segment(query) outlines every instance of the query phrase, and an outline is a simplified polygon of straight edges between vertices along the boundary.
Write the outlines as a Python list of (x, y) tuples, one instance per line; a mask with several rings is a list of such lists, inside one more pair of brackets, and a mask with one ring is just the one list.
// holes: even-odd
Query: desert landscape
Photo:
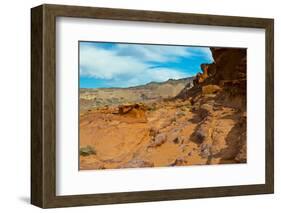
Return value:
[(80, 139), (79, 144), (80, 148), (79, 152), (80, 156), (79, 163), (80, 170), (109, 169), (155, 167), (201, 165), (247, 163), (246, 128), (247, 124), (246, 103), (246, 49), (238, 48), (210, 48), (214, 63), (203, 63), (196, 76), (178, 79), (171, 79), (161, 82), (152, 82), (142, 85), (124, 88), (80, 88), (80, 127), (79, 131)]

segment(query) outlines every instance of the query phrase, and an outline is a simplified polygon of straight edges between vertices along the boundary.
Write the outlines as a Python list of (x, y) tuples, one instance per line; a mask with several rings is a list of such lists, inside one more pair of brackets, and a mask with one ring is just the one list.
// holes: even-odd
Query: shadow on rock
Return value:
[[(239, 154), (239, 153), (244, 152), (244, 151), (240, 149), (244, 149), (246, 144), (246, 120), (242, 119), (237, 123), (236, 123), (234, 127), (230, 130), (225, 139), (227, 147), (220, 150), (220, 152), (212, 156), (213, 157), (217, 158), (221, 158), (220, 163), (224, 164), (227, 163), (245, 163), (246, 161), (246, 155), (240, 155)], [(237, 158), (238, 154), (239, 156), (239, 158)]]

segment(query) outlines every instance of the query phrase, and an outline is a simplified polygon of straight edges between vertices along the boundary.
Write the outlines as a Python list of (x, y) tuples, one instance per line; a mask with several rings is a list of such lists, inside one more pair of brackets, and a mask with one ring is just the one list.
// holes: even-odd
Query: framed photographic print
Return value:
[(31, 9), (31, 113), (31, 204), (44, 208), (169, 200), (274, 193), (274, 33), (274, 19), (192, 14), (118, 9), (54, 5), (42, 5)]

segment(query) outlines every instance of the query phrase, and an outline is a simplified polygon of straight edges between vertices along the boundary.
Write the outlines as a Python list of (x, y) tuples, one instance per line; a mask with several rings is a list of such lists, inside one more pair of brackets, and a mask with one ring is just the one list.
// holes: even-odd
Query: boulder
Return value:
[(202, 94), (206, 95), (209, 94), (215, 94), (219, 92), (220, 90), (221, 92), (221, 88), (217, 85), (205, 85), (207, 86), (202, 86)]
[(126, 117), (135, 118), (142, 121), (146, 121), (146, 114), (145, 116), (146, 109), (144, 105), (138, 104), (131, 104), (129, 105), (122, 105), (118, 106), (118, 114)]
[(149, 146), (150, 147), (156, 147), (161, 145), (166, 142), (167, 138), (167, 135), (165, 133), (161, 133), (157, 135), (156, 135), (154, 139)]

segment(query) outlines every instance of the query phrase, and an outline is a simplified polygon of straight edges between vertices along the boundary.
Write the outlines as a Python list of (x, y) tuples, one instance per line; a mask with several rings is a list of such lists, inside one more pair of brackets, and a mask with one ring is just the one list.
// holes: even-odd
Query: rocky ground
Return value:
[[(176, 166), (236, 163), (245, 163), (247, 159), (246, 148), (246, 84), (245, 76), (246, 72), (246, 52), (242, 49), (214, 48), (211, 49), (215, 63), (201, 66), (203, 73), (199, 73), (193, 81), (194, 86), (186, 85), (176, 96), (154, 101), (140, 101), (133, 103), (105, 105), (98, 107), (88, 107), (80, 111), (80, 170), (95, 169), (134, 168), (145, 167)], [(230, 64), (226, 59), (231, 56), (233, 60)], [(227, 67), (229, 69), (222, 74)]]

